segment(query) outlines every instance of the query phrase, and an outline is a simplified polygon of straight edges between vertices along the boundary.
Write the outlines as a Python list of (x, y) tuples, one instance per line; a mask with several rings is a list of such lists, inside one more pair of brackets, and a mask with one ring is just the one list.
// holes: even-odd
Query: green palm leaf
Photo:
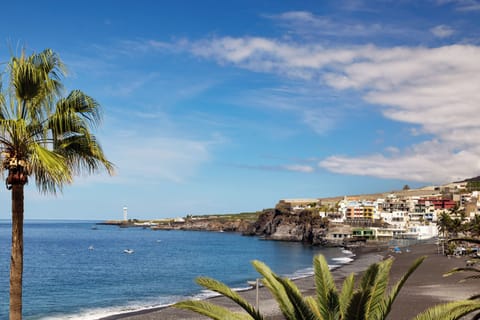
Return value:
[(356, 290), (352, 295), (347, 309), (345, 315), (344, 319), (353, 320), (371, 320), (365, 318), (365, 308), (368, 298), (369, 293), (368, 290)]
[(177, 308), (194, 311), (195, 312), (216, 320), (250, 320), (253, 318), (246, 314), (235, 313), (223, 307), (215, 305), (211, 303), (203, 301), (184, 301), (172, 305)]
[(365, 319), (383, 319), (382, 315), (383, 307), (383, 301), (386, 291), (388, 284), (389, 279), (389, 275), (393, 260), (389, 259), (378, 264), (378, 270), (369, 289), (369, 295), (365, 309)]
[(315, 298), (311, 296), (307, 296), (306, 298), (305, 296), (305, 302), (309, 307), (311, 311), (316, 317), (318, 319), (323, 319), (316, 299)]
[(480, 273), (480, 269), (473, 267), (457, 267), (443, 274), (443, 277), (447, 277), (457, 273), (466, 272), (471, 272)]
[(287, 320), (295, 320), (295, 314), (294, 307), (287, 294), (283, 286), (277, 279), (275, 275), (268, 266), (261, 262), (256, 260), (255, 259), (252, 263), (254, 267), (263, 277), (262, 282), (269, 290), (276, 300), (279, 305), (280, 309)]
[(480, 310), (480, 302), (476, 301), (468, 300), (464, 300), (438, 305), (430, 308), (416, 316), (413, 320), (457, 320), (470, 313), (477, 310)]
[(233, 301), (241, 307), (254, 319), (259, 320), (263, 319), (262, 315), (251, 305), (243, 298), (239, 294), (228, 287), (228, 286), (221, 282), (210, 278), (204, 277), (200, 277), (195, 280), (198, 284), (212, 291), (219, 293)]
[(346, 319), (346, 313), (353, 295), (354, 289), (354, 275), (353, 273), (348, 276), (347, 276), (343, 282), (343, 284), (342, 289), (339, 296), (339, 308), (340, 316), (335, 318)]
[(393, 304), (400, 291), (408, 279), (413, 273), (423, 262), (426, 259), (426, 255), (421, 257), (417, 258), (407, 271), (396, 283), (392, 288), (389, 295), (384, 299), (382, 314), (382, 317), (386, 317), (390, 312)]
[(63, 157), (57, 153), (49, 150), (38, 144), (31, 144), (32, 153), (30, 159), (30, 163), (31, 169), (35, 176), (36, 184), (39, 190), (44, 193), (49, 192), (54, 193), (62, 188), (63, 185), (71, 183), (73, 179), (71, 172)]
[(335, 314), (338, 310), (331, 310), (331, 303), (332, 299), (338, 301), (338, 295), (334, 280), (325, 257), (321, 255), (315, 256), (313, 261), (314, 265), (314, 274), (316, 289), (316, 294), (319, 308), (322, 315), (322, 319), (333, 319)]
[(276, 276), (277, 281), (279, 281), (283, 286), (294, 308), (295, 315), (295, 319), (300, 320), (317, 320), (319, 319), (315, 314), (310, 308), (309, 304), (305, 301), (300, 292), (298, 288), (293, 282), (288, 279)]

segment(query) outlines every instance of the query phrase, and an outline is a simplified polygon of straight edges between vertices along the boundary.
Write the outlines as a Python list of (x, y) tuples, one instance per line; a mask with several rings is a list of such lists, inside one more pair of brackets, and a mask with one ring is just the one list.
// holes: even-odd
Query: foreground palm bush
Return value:
[[(390, 312), (395, 299), (408, 278), (418, 267), (426, 257), (418, 258), (403, 276), (393, 286), (389, 286), (389, 276), (393, 260), (389, 259), (371, 265), (365, 272), (356, 286), (353, 273), (344, 280), (341, 290), (337, 290), (332, 274), (324, 257), (320, 255), (314, 258), (314, 277), (316, 288), (316, 296), (308, 297), (303, 297), (296, 285), (288, 279), (278, 276), (263, 263), (258, 261), (251, 262), (255, 268), (263, 277), (262, 282), (267, 287), (278, 303), (283, 316), (288, 320), (378, 320), (385, 319)], [(245, 312), (233, 312), (223, 307), (204, 301), (186, 301), (175, 304), (177, 308), (191, 310), (211, 318), (219, 320), (230, 319), (234, 320), (257, 319), (255, 320), (266, 319), (260, 312), (237, 293), (221, 282), (208, 278), (201, 277), (197, 279), (197, 283), (206, 288), (226, 296), (240, 306)], [(416, 320), (428, 320), (459, 319), (463, 316), (476, 310), (480, 310), (480, 302), (473, 300), (464, 300), (439, 305), (429, 309), (414, 318)]]

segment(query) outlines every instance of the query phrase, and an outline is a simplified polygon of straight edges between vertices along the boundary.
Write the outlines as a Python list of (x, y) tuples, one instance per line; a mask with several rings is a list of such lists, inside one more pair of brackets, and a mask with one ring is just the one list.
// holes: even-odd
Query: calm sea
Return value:
[[(24, 288), (23, 295), (24, 319), (95, 319), (112, 314), (166, 305), (182, 299), (207, 295), (193, 280), (200, 275), (213, 277), (239, 289), (247, 287), (247, 280), (254, 280), (258, 275), (249, 262), (254, 259), (263, 261), (279, 274), (295, 277), (312, 274), (312, 256), (323, 253), (332, 265), (345, 255), (337, 248), (316, 248), (295, 243), (266, 241), (230, 233), (174, 231), (155, 231), (139, 228), (120, 228), (112, 226), (99, 226), (94, 230), (95, 222), (27, 221), (24, 228)], [(6, 221), (0, 221), (0, 319), (6, 319), (8, 315), (10, 243), (11, 225)], [(125, 254), (124, 249), (134, 249), (134, 254)]]

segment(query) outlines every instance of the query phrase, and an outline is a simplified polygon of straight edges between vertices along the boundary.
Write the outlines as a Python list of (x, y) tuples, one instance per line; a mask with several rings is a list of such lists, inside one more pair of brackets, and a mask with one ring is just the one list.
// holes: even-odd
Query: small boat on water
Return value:
[(94, 246), (92, 245), (91, 244), (88, 248), (88, 250), (94, 250)]
[(134, 250), (132, 249), (125, 249), (123, 252), (127, 254), (133, 254), (134, 252)]

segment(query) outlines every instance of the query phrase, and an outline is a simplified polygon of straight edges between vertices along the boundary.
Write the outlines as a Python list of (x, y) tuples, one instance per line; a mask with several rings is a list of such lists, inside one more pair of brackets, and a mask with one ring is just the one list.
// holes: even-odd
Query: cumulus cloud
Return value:
[[(336, 48), (329, 48), (314, 44), (302, 44), (255, 37), (236, 38), (226, 37), (200, 41), (191, 44), (191, 52), (195, 55), (255, 71), (272, 73), (312, 83), (323, 84), (340, 91), (351, 90), (358, 92), (367, 103), (377, 106), (385, 117), (396, 121), (415, 125), (415, 131), (434, 138), (389, 156), (379, 154), (360, 157), (334, 155), (320, 162), (319, 166), (328, 170), (348, 174), (360, 174), (388, 178), (408, 179), (417, 181), (438, 182), (479, 174), (480, 144), (478, 139), (480, 116), (478, 109), (480, 102), (480, 66), (478, 62), (480, 47), (472, 45), (452, 45), (435, 48), (417, 47), (401, 47), (383, 48), (371, 45)], [(296, 19), (312, 19), (307, 14), (296, 13)], [(443, 34), (449, 33), (444, 29)]]
[(380, 177), (431, 183), (441, 183), (451, 181), (457, 181), (476, 174), (480, 171), (480, 165), (479, 158), (480, 150), (464, 150), (458, 151), (452, 147), (448, 148), (445, 144), (439, 141), (428, 141), (402, 153), (396, 153), (391, 156), (380, 154), (369, 155), (361, 157), (331, 156), (321, 161), (319, 165), (327, 170), (338, 173)]

